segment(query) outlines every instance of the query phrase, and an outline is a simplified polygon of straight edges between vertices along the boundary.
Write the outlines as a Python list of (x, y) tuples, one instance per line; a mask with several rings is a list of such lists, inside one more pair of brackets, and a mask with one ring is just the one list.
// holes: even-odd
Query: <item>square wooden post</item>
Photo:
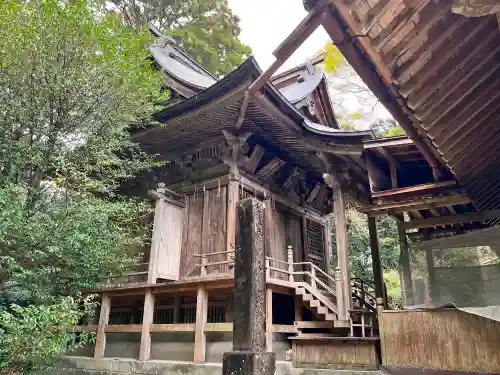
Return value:
[(275, 375), (275, 353), (266, 352), (266, 332), (270, 325), (272, 331), (272, 322), (270, 318), (265, 319), (269, 308), (270, 291), (266, 289), (264, 237), (264, 204), (254, 199), (245, 199), (238, 204), (238, 211), (240, 234), (240, 246), (236, 249), (235, 262), (234, 303), (233, 342), (233, 352), (224, 353), (223, 360), (223, 375)]
[(143, 314), (141, 334), (141, 338), (139, 356), (139, 360), (144, 361), (149, 359), (150, 357), (151, 341), (150, 326), (153, 322), (154, 312), (154, 296), (149, 288), (145, 294)]
[(195, 330), (194, 355), (194, 363), (201, 363), (205, 362), (206, 356), (206, 337), (204, 329), (207, 321), (207, 315), (208, 295), (206, 290), (203, 285), (199, 285), (197, 291), (196, 317)]
[(374, 284), (375, 294), (376, 298), (383, 298), (385, 299), (383, 274), (382, 269), (380, 257), (378, 236), (377, 229), (376, 218), (368, 215), (368, 226), (370, 242), (370, 246), (372, 259), (372, 264), (374, 279)]
[(272, 318), (273, 314), (272, 303), (272, 289), (268, 287), (266, 291), (266, 351), (268, 352), (272, 352), (273, 350), (273, 325)]
[(348, 242), (346, 219), (346, 210), (345, 199), (342, 187), (338, 181), (331, 185), (333, 190), (334, 214), (336, 235), (338, 266), (342, 276), (342, 287), (344, 307), (345, 311), (343, 315), (346, 317), (349, 316), (349, 312), (352, 308), (351, 283), (351, 275), (349, 265)]
[(401, 287), (403, 293), (404, 301), (404, 306), (412, 306), (415, 302), (413, 291), (413, 285), (411, 273), (409, 250), (408, 249), (408, 244), (406, 236), (406, 232), (400, 220), (397, 220), (398, 235), (399, 237), (400, 252), (399, 263), (400, 263), (402, 284)]
[(108, 325), (111, 305), (111, 299), (109, 295), (105, 293), (103, 293), (101, 301), (99, 320), (97, 331), (96, 341), (94, 353), (94, 358), (100, 358), (104, 357), (106, 342), (105, 328)]

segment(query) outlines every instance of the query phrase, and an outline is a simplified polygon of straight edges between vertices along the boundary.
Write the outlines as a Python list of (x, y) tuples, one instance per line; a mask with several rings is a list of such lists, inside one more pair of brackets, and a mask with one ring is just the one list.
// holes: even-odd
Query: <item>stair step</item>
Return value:
[(313, 299), (314, 300), (310, 300), (309, 303), (310, 307), (319, 308), (320, 306), (320, 302), (319, 300)]
[(318, 314), (322, 314), (324, 315), (328, 314), (328, 311), (327, 307), (323, 306), (321, 306), (317, 308), (317, 312)]
[(311, 294), (307, 293), (305, 294), (303, 294), (302, 297), (303, 301), (311, 301), (313, 300), (313, 296)]
[(337, 318), (335, 314), (326, 314), (325, 319), (325, 320), (329, 321), (333, 321), (338, 319)]
[(319, 338), (332, 337), (336, 337), (330, 333), (300, 333), (296, 336), (302, 338)]
[(295, 292), (296, 295), (303, 295), (307, 293), (305, 289), (302, 287), (296, 287)]

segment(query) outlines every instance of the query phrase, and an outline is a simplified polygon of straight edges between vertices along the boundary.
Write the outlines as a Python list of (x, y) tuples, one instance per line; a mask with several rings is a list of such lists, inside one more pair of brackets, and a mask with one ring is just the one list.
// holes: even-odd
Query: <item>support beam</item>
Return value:
[(285, 163), (284, 161), (277, 157), (275, 157), (272, 159), (264, 166), (257, 172), (257, 176), (258, 176), (264, 180), (268, 179), (278, 171)]
[(443, 207), (450, 205), (466, 204), (470, 203), (470, 199), (464, 195), (458, 194), (442, 196), (408, 200), (397, 202), (382, 203), (362, 208), (360, 211), (366, 214), (373, 216), (402, 213), (412, 211), (433, 208)]
[(143, 315), (141, 333), (141, 338), (139, 356), (139, 360), (144, 361), (149, 360), (150, 357), (151, 341), (150, 325), (153, 324), (154, 308), (154, 298), (155, 298), (150, 289), (148, 289), (145, 294)]
[(247, 163), (246, 162), (245, 168), (249, 173), (254, 174), (265, 152), (264, 147), (263, 149), (260, 145), (256, 144), (253, 149), (251, 153)]
[(95, 348), (94, 353), (94, 358), (100, 358), (104, 357), (106, 341), (105, 329), (109, 322), (109, 318), (111, 306), (111, 297), (107, 293), (103, 293), (101, 301), (99, 320), (97, 331)]
[(401, 271), (400, 271), (402, 282), (401, 289), (403, 293), (404, 306), (412, 306), (415, 302), (413, 292), (413, 286), (411, 274), (410, 262), (410, 258), (408, 248), (408, 244), (406, 236), (406, 232), (400, 220), (397, 220), (397, 224), (399, 240), (400, 252), (399, 263)]
[(302, 321), (302, 300), (301, 296), (297, 295), (295, 297), (295, 321)]
[(346, 210), (345, 199), (342, 187), (338, 181), (333, 186), (333, 196), (334, 214), (336, 235), (337, 251), (338, 265), (340, 269), (342, 278), (342, 288), (345, 312), (343, 316), (349, 316), (348, 311), (352, 308), (351, 285), (351, 277), (349, 265), (348, 242), (346, 220)]
[(208, 295), (206, 290), (203, 285), (200, 285), (197, 290), (196, 318), (195, 327), (194, 357), (194, 363), (201, 363), (205, 362), (206, 356), (206, 337), (204, 329), (207, 319)]
[(462, 214), (445, 216), (435, 217), (423, 219), (418, 219), (412, 220), (408, 222), (404, 222), (402, 225), (405, 230), (413, 229), (434, 227), (440, 225), (446, 225), (462, 223), (467, 222), (480, 222), (489, 220), (497, 218), (500, 218), (500, 210), (491, 210), (489, 211), (478, 212), (472, 213), (466, 213)]
[(371, 216), (367, 217), (368, 225), (372, 263), (374, 279), (374, 283), (375, 295), (376, 298), (385, 298), (384, 288), (384, 284), (382, 268), (380, 257), (379, 244), (377, 231), (376, 218)]
[(456, 186), (457, 182), (456, 180), (452, 180), (433, 183), (422, 184), (416, 185), (409, 187), (397, 188), (397, 180), (396, 178), (396, 186), (393, 184), (393, 189), (373, 193), (372, 196), (374, 198), (381, 198), (388, 197), (393, 198), (401, 196), (401, 197), (408, 196), (413, 196), (421, 194), (426, 194), (451, 187)]

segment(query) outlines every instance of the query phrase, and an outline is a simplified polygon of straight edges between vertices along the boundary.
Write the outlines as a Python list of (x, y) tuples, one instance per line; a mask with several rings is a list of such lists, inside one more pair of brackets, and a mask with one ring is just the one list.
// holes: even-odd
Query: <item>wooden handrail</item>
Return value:
[(194, 257), (208, 257), (217, 255), (221, 255), (230, 253), (234, 253), (236, 251), (234, 250), (229, 250), (225, 251), (217, 252), (205, 254), (193, 254)]
[(226, 260), (224, 261), (213, 262), (202, 264), (197, 264), (196, 267), (206, 267), (218, 265), (227, 264), (233, 264), (234, 262), (234, 260)]

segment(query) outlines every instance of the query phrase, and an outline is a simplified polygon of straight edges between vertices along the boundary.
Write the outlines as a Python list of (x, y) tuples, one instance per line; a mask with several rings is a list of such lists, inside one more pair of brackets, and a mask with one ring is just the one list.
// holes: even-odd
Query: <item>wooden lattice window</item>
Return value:
[(119, 309), (121, 310), (115, 310), (110, 312), (109, 319), (109, 324), (111, 325), (126, 324), (130, 324), (131, 320), (131, 316), (132, 314), (131, 310), (123, 310)]
[(313, 220), (307, 219), (306, 238), (306, 249), (308, 261), (312, 262), (314, 264), (324, 270), (326, 269), (325, 264), (325, 251), (323, 230), (323, 226), (319, 223)]
[(222, 304), (210, 304), (210, 302), (208, 306), (207, 317), (207, 322), (212, 323), (220, 323), (225, 322), (225, 306)]
[(156, 308), (154, 312), (154, 319), (153, 317), (154, 324), (173, 324), (174, 322), (174, 307), (172, 306), (161, 306), (157, 308)]

